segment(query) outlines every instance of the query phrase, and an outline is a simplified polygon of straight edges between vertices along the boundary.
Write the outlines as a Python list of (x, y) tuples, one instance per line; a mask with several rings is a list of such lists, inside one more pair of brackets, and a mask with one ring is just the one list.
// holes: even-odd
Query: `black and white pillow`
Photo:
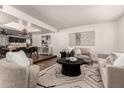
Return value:
[(114, 53), (111, 53), (106, 59), (106, 63), (112, 65), (113, 65), (114, 61), (118, 58)]

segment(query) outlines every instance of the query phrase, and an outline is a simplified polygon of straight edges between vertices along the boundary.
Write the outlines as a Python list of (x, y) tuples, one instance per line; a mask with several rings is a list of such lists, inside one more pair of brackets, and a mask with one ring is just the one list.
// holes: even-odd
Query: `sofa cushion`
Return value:
[(11, 62), (22, 66), (26, 66), (30, 65), (30, 61), (29, 60), (23, 51), (18, 51), (20, 52), (9, 52), (6, 54), (6, 58), (8, 62)]
[(116, 60), (113, 65), (116, 66), (124, 66), (124, 55), (120, 55), (122, 56), (119, 56)]
[(78, 55), (74, 57), (81, 58), (86, 62), (91, 62), (91, 58), (87, 55)]

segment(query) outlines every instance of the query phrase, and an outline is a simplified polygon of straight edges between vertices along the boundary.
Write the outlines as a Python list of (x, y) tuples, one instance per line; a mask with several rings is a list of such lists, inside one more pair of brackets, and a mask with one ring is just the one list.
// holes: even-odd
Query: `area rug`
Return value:
[(81, 65), (81, 75), (73, 77), (66, 76), (61, 73), (61, 65), (57, 63), (56, 64), (46, 69), (41, 71), (40, 74), (39, 82), (37, 87), (41, 88), (45, 87), (43, 88), (52, 88), (50, 87), (55, 88), (102, 88), (104, 87), (103, 84), (100, 73), (99, 74), (99, 69), (97, 64), (93, 64), (92, 66), (86, 65)]

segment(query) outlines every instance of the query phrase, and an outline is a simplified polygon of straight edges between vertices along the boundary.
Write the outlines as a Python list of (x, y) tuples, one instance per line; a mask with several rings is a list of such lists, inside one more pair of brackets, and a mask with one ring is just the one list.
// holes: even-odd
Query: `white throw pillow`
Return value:
[(113, 65), (116, 66), (124, 66), (124, 55), (122, 55), (118, 57), (115, 61)]
[(116, 54), (112, 53), (106, 58), (106, 63), (109, 64), (113, 65), (114, 62), (118, 57)]
[(124, 53), (118, 52), (112, 52), (112, 54), (116, 55), (118, 57), (122, 56), (123, 54), (124, 56)]
[(19, 65), (23, 66), (27, 66), (30, 65), (30, 61), (29, 60), (23, 51), (18, 51), (20, 52), (9, 52), (6, 54), (6, 58), (8, 62), (12, 62)]
[(77, 55), (81, 55), (81, 51), (78, 47), (75, 51), (76, 56)]

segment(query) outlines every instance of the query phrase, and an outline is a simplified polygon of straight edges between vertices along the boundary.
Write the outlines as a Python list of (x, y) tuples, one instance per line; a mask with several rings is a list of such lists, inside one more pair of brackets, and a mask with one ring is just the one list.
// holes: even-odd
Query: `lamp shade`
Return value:
[(70, 53), (73, 49), (73, 47), (68, 47), (68, 52)]

